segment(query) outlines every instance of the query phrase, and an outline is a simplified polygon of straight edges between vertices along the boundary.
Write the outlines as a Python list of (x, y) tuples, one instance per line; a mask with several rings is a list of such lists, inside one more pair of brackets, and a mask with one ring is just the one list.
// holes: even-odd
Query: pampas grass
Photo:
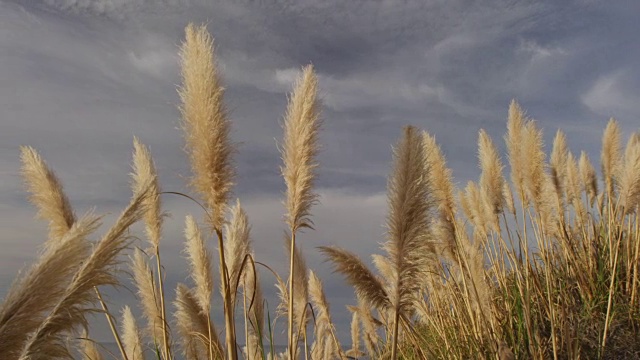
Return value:
[(336, 266), (336, 270), (344, 274), (360, 295), (370, 303), (391, 309), (394, 317), (391, 351), (391, 357), (395, 359), (401, 316), (411, 311), (415, 293), (419, 292), (428, 262), (433, 260), (429, 254), (435, 251), (429, 243), (430, 235), (428, 229), (431, 202), (428, 178), (425, 173), (425, 168), (429, 171), (422, 138), (414, 127), (406, 127), (402, 138), (394, 150), (394, 168), (388, 182), (388, 215), (387, 219), (388, 239), (383, 245), (393, 270), (392, 274), (387, 273), (383, 274), (393, 286), (391, 288), (392, 292), (387, 292), (373, 274), (352, 254), (338, 249), (325, 247), (321, 249)]
[(626, 214), (636, 211), (637, 206), (640, 204), (640, 143), (637, 138), (638, 134), (634, 134), (629, 140), (625, 150), (623, 168), (620, 179), (620, 205), (625, 213)]
[(568, 151), (565, 134), (560, 129), (556, 133), (553, 143), (552, 151), (550, 157), (551, 178), (560, 204), (563, 200), (563, 197), (566, 184), (567, 170), (567, 163)]
[[(388, 178), (386, 236), (381, 253), (371, 255), (375, 272), (354, 253), (333, 245), (319, 248), (321, 253), (354, 289), (356, 305), (347, 307), (351, 314), (351, 347), (342, 348), (329, 310), (330, 297), (316, 271), (309, 269), (296, 239), (305, 228), (312, 228), (311, 210), (319, 198), (315, 188), (319, 124), (318, 81), (311, 66), (304, 67), (290, 97), (284, 123), (284, 139), (280, 146), (285, 184), (286, 249), (290, 259), (287, 282), (251, 249), (251, 223), (239, 201), (229, 206), (235, 175), (231, 156), (234, 152), (219, 73), (212, 55), (213, 40), (204, 27), (188, 26), (181, 49), (183, 86), (179, 89), (186, 148), (192, 167), (191, 188), (201, 199), (207, 227), (200, 228), (191, 214), (185, 220), (185, 251), (191, 285), (179, 284), (175, 293), (165, 294), (163, 283), (166, 273), (161, 260), (164, 220), (161, 196), (175, 193), (198, 203), (192, 195), (161, 191), (150, 150), (135, 137), (132, 181), (133, 199), (114, 225), (96, 242), (89, 240), (100, 224), (100, 217), (90, 214), (76, 218), (59, 179), (34, 149), (22, 147), (22, 171), (31, 200), (49, 227), (37, 261), (18, 276), (0, 305), (0, 353), (3, 359), (68, 359), (74, 354), (97, 360), (101, 347), (87, 337), (90, 314), (105, 313), (124, 360), (142, 360), (149, 349), (158, 360), (172, 360), (180, 352), (188, 359), (237, 359), (242, 336), (236, 336), (236, 321), (244, 321), (245, 358), (252, 360), (275, 359), (333, 359), (366, 355), (372, 359), (451, 359), (636, 358), (640, 351), (640, 325), (638, 289), (640, 282), (640, 134), (631, 134), (623, 151), (621, 126), (611, 119), (604, 132), (599, 173), (583, 150), (578, 158), (568, 148), (565, 133), (557, 130), (548, 162), (544, 149), (542, 130), (514, 100), (509, 107), (505, 139), (511, 180), (503, 176), (503, 158), (486, 130), (478, 133), (479, 179), (469, 180), (463, 189), (458, 189), (436, 137), (409, 125), (393, 150), (393, 166)], [(147, 253), (136, 242), (130, 266), (145, 324), (140, 330), (129, 306), (124, 307), (119, 327), (99, 291), (102, 286), (120, 286), (121, 256), (139, 237), (130, 226), (143, 219)], [(224, 325), (218, 332), (213, 315), (214, 262), (209, 247), (210, 236), (217, 238)], [(287, 325), (281, 325), (271, 316), (257, 269), (272, 271), (280, 298), (277, 315), (287, 314)], [(287, 327), (287, 351), (276, 355), (274, 338)]]
[(118, 264), (117, 256), (129, 245), (129, 237), (124, 233), (131, 225), (141, 219), (145, 211), (144, 203), (149, 187), (140, 187), (140, 192), (135, 194), (130, 203), (107, 233), (96, 243), (92, 252), (75, 274), (73, 279), (51, 312), (29, 339), (23, 348), (19, 359), (44, 359), (54, 357), (67, 356), (68, 350), (65, 345), (63, 335), (78, 327), (87, 327), (86, 314), (94, 310), (87, 306), (98, 302), (94, 288), (104, 285), (119, 285), (115, 275), (114, 267)]
[(176, 308), (175, 316), (177, 329), (179, 334), (183, 350), (183, 355), (188, 359), (193, 359), (208, 358), (219, 359), (223, 358), (223, 349), (218, 339), (217, 332), (209, 318), (209, 314), (203, 313), (198, 303), (193, 291), (183, 284), (179, 284), (176, 293), (176, 299), (174, 304)]
[(621, 131), (616, 120), (611, 118), (608, 123), (602, 138), (601, 165), (603, 178), (605, 185), (606, 196), (613, 197), (614, 190), (618, 183), (621, 169), (622, 154)]
[(247, 215), (245, 211), (238, 200), (234, 206), (230, 210), (230, 222), (225, 228), (225, 257), (230, 281), (231, 301), (235, 303), (237, 291), (236, 284), (240, 284), (241, 276), (243, 272), (243, 267), (246, 255), (250, 254), (250, 227)]
[(454, 252), (456, 247), (454, 219), (454, 215), (456, 211), (455, 191), (452, 178), (452, 172), (447, 166), (444, 156), (439, 146), (436, 141), (435, 137), (425, 131), (422, 135), (422, 139), (426, 161), (424, 165), (430, 186), (431, 193), (438, 210), (438, 217), (432, 220), (432, 229), (434, 238), (438, 239), (441, 246), (450, 258), (455, 258)]
[[(505, 185), (505, 181), (503, 175), (503, 165), (496, 148), (493, 142), (484, 130), (480, 130), (478, 144), (478, 155), (481, 172), (479, 185), (486, 198), (487, 203), (490, 208), (489, 213), (496, 216), (502, 212), (505, 201), (505, 195), (503, 190)], [(498, 221), (492, 219), (492, 222)], [(494, 225), (497, 229), (497, 224)]]
[(122, 311), (121, 329), (124, 348), (126, 353), (126, 357), (130, 360), (144, 360), (143, 350), (144, 350), (142, 343), (140, 331), (132, 312), (128, 306), (125, 306)]
[(155, 165), (151, 157), (149, 149), (136, 138), (134, 138), (134, 143), (132, 183), (132, 188), (135, 194), (148, 186), (148, 195), (145, 199), (143, 204), (146, 209), (144, 216), (145, 230), (150, 247), (150, 251), (155, 255), (156, 261), (156, 268), (160, 313), (160, 320), (162, 327), (163, 350), (166, 355), (170, 354), (170, 342), (168, 333), (164, 289), (164, 283), (162, 270), (160, 250), (159, 246), (163, 219), (164, 215), (161, 209), (160, 192)]
[(91, 250), (91, 244), (85, 239), (99, 227), (98, 218), (88, 215), (79, 219), (62, 238), (53, 246), (48, 246), (35, 263), (24, 275), (16, 280), (7, 293), (0, 308), (0, 353), (11, 359), (17, 359), (30, 335), (38, 329), (46, 318), (48, 313), (65, 295), (67, 287)]
[(207, 248), (199, 228), (193, 216), (187, 215), (185, 222), (185, 229), (184, 231), (186, 240), (185, 247), (185, 251), (188, 257), (190, 268), (190, 273), (195, 286), (194, 297), (202, 313), (208, 316), (211, 308), (211, 299), (213, 287), (211, 256)]
[(38, 217), (45, 220), (49, 221), (49, 243), (57, 242), (66, 234), (74, 223), (76, 219), (74, 212), (58, 178), (33, 147), (21, 147), (22, 174), (26, 187), (31, 194), (30, 199), (38, 210)]
[(324, 358), (333, 358), (338, 357), (342, 358), (342, 352), (340, 344), (336, 338), (332, 320), (331, 321), (330, 308), (321, 281), (313, 271), (309, 271), (309, 296), (315, 310), (315, 341), (312, 352), (318, 354), (312, 357), (317, 359)]
[(237, 352), (235, 344), (235, 327), (233, 319), (233, 305), (231, 298), (230, 282), (224, 251), (224, 245), (222, 232), (228, 204), (234, 183), (235, 171), (231, 157), (235, 148), (230, 139), (230, 123), (223, 99), (224, 92), (213, 55), (213, 41), (205, 26), (196, 27), (190, 23), (185, 30), (185, 39), (180, 52), (183, 85), (178, 92), (182, 101), (181, 110), (186, 143), (193, 174), (190, 185), (204, 200), (208, 210), (210, 223), (218, 238), (221, 281), (225, 306), (226, 342), (229, 359), (237, 360)]
[(317, 195), (313, 191), (317, 164), (315, 159), (319, 148), (318, 143), (318, 134), (320, 123), (317, 97), (317, 79), (312, 66), (309, 65), (302, 69), (302, 73), (295, 85), (289, 101), (283, 126), (284, 130), (284, 138), (281, 151), (284, 165), (280, 168), (286, 185), (286, 194), (285, 201), (286, 215), (285, 220), (289, 228), (291, 238), (289, 246), (290, 252), (290, 258), (288, 302), (288, 330), (289, 356), (293, 359), (295, 346), (294, 329), (294, 302), (302, 297), (296, 294), (295, 281), (299, 282), (301, 288), (306, 286), (306, 281), (300, 281), (300, 274), (296, 275), (296, 258), (294, 254), (297, 233), (300, 229), (313, 227), (310, 210), (313, 204), (317, 202)]
[(211, 212), (211, 226), (215, 229), (222, 229), (228, 203), (234, 183), (235, 172), (231, 159), (234, 147), (229, 138), (231, 127), (223, 100), (224, 92), (217, 65), (213, 57), (213, 40), (204, 26), (197, 27), (189, 23), (185, 30), (185, 40), (180, 50), (182, 77), (182, 86), (178, 92), (182, 101), (181, 110), (187, 150), (189, 155), (193, 176), (190, 183), (192, 187), (204, 200)]
[(592, 164), (587, 154), (583, 150), (580, 155), (579, 164), (579, 168), (583, 189), (587, 193), (591, 206), (594, 204), (598, 194), (598, 183), (595, 169)]
[(160, 341), (164, 338), (163, 316), (160, 307), (159, 295), (155, 285), (153, 272), (146, 259), (144, 254), (140, 249), (135, 249), (131, 264), (133, 277), (137, 290), (138, 299), (147, 323), (146, 330), (146, 334), (154, 343)]

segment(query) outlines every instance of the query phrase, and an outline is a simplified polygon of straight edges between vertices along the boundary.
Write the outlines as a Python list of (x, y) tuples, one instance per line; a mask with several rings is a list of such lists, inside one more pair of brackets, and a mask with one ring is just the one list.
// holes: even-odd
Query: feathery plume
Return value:
[(17, 279), (10, 288), (0, 307), (0, 354), (8, 358), (17, 358), (20, 353), (30, 334), (36, 331), (47, 315), (64, 295), (67, 287), (75, 273), (86, 259), (91, 249), (91, 243), (85, 239), (100, 226), (97, 218), (91, 215), (86, 215), (73, 224), (70, 229), (60, 240), (45, 248), (34, 265), (27, 271), (23, 277)]
[(176, 292), (176, 299), (174, 303), (176, 310), (175, 314), (176, 320), (177, 330), (182, 345), (183, 353), (188, 360), (193, 359), (205, 359), (209, 358), (209, 343), (211, 345), (217, 358), (222, 358), (222, 347), (217, 336), (217, 332), (212, 323), (208, 318), (210, 314), (203, 314), (193, 292), (183, 284), (178, 284)]
[(581, 187), (581, 183), (577, 160), (570, 151), (567, 155), (566, 164), (567, 164), (566, 173), (566, 187), (567, 201), (571, 202), (575, 200), (580, 200)]
[(317, 99), (317, 78), (311, 64), (302, 69), (302, 74), (296, 83), (288, 105), (284, 123), (284, 142), (282, 146), (282, 157), (284, 164), (281, 170), (287, 188), (285, 205), (287, 210), (286, 221), (292, 233), (303, 227), (313, 227), (310, 218), (310, 208), (317, 200), (318, 196), (313, 191), (317, 165), (316, 156), (319, 148), (318, 141), (318, 134), (321, 123), (319, 117), (319, 107)]
[(140, 142), (138, 138), (134, 136), (133, 171), (131, 175), (132, 179), (132, 189), (135, 194), (147, 186), (149, 195), (145, 199), (144, 207), (148, 210), (144, 215), (145, 231), (153, 253), (157, 253), (161, 234), (162, 222), (164, 215), (161, 210), (160, 191), (156, 169), (148, 148)]
[(558, 218), (558, 212), (554, 211), (557, 209), (557, 201), (555, 201), (555, 191), (552, 180), (549, 174), (543, 173), (540, 180), (540, 191), (539, 198), (534, 203), (535, 208), (541, 221), (541, 225), (547, 235), (556, 235), (556, 222)]
[(353, 307), (349, 307), (349, 309), (352, 313), (352, 318), (350, 326), (350, 332), (352, 345), (350, 350), (348, 350), (346, 355), (352, 357), (356, 358), (362, 355), (360, 349), (360, 321), (357, 309)]
[(98, 302), (95, 288), (105, 285), (117, 286), (119, 282), (115, 274), (115, 267), (118, 263), (117, 257), (124, 249), (128, 247), (130, 238), (126, 233), (130, 226), (141, 219), (146, 209), (144, 203), (148, 194), (148, 187), (142, 187), (139, 192), (135, 194), (130, 203), (115, 223), (95, 245), (92, 253), (83, 263), (74, 276), (65, 293), (45, 320), (31, 337), (25, 346), (20, 358), (24, 360), (48, 359), (54, 357), (65, 357), (69, 355), (63, 336), (81, 326), (87, 329), (88, 325), (86, 317), (88, 313), (99, 311), (90, 306)]
[(318, 196), (313, 190), (317, 167), (316, 156), (319, 148), (318, 141), (318, 134), (320, 126), (319, 111), (319, 105), (317, 99), (317, 78), (311, 64), (302, 69), (302, 74), (297, 80), (290, 98), (283, 126), (284, 130), (284, 140), (281, 152), (284, 165), (280, 168), (287, 188), (285, 201), (286, 215), (286, 222), (291, 233), (290, 256), (290, 262), (288, 312), (288, 332), (289, 356), (294, 357), (294, 345), (293, 324), (295, 312), (293, 308), (296, 296), (294, 286), (297, 277), (295, 273), (296, 269), (294, 253), (296, 233), (301, 228), (313, 228), (313, 223), (310, 218), (310, 208), (317, 202)]
[(162, 223), (164, 215), (161, 210), (160, 191), (156, 170), (148, 148), (144, 145), (136, 138), (134, 138), (133, 171), (131, 175), (133, 192), (137, 193), (143, 189), (147, 189), (148, 194), (143, 205), (147, 210), (144, 214), (145, 231), (147, 236), (147, 239), (151, 247), (150, 251), (155, 255), (156, 261), (159, 301), (161, 321), (163, 328), (163, 349), (165, 356), (170, 352), (166, 316), (166, 309), (164, 297), (164, 283), (160, 256), (159, 245), (161, 234)]
[(122, 311), (122, 328), (121, 328), (124, 347), (128, 360), (144, 360), (143, 349), (140, 333), (134, 317), (131, 310), (128, 306), (125, 306)]
[(38, 217), (49, 221), (49, 244), (62, 238), (67, 231), (71, 228), (76, 219), (69, 201), (58, 178), (36, 151), (36, 150), (30, 147), (21, 147), (22, 174), (27, 188), (31, 194), (30, 199), (33, 204), (38, 208)]
[(583, 190), (587, 193), (590, 202), (592, 206), (595, 202), (598, 195), (598, 185), (596, 172), (586, 152), (582, 151), (580, 156), (579, 163), (579, 168)]
[(445, 158), (434, 136), (425, 131), (422, 134), (423, 139), (424, 153), (427, 165), (427, 174), (429, 179), (429, 183), (432, 188), (434, 202), (439, 206), (437, 207), (450, 215), (455, 214), (455, 205), (454, 188), (452, 178), (452, 171), (447, 166)]
[(391, 262), (389, 258), (379, 254), (372, 254), (372, 261), (375, 268), (376, 268), (385, 288), (386, 293), (389, 295), (391, 303), (395, 301), (393, 297), (395, 296), (395, 287), (397, 284), (392, 280), (397, 278), (396, 270)]
[(248, 218), (246, 212), (242, 207), (238, 199), (235, 206), (230, 209), (230, 223), (225, 226), (225, 244), (224, 249), (231, 289), (231, 302), (234, 303), (235, 301), (237, 290), (235, 287), (238, 282), (242, 269), (242, 265), (245, 258), (250, 251), (250, 227)]
[(488, 219), (489, 214), (495, 217), (492, 213), (487, 213), (485, 203), (488, 204), (488, 199), (484, 198), (482, 193), (477, 184), (472, 181), (469, 181), (463, 192), (460, 199), (463, 210), (468, 218), (474, 226), (474, 230), (484, 238), (488, 232), (488, 225), (490, 221)]
[(568, 153), (567, 159), (566, 182), (566, 187), (567, 201), (572, 204), (580, 219), (584, 219), (585, 212), (584, 205), (581, 198), (581, 189), (582, 189), (580, 176), (578, 166), (578, 162), (572, 153)]
[(501, 212), (504, 201), (503, 189), (504, 179), (502, 175), (503, 166), (496, 148), (491, 139), (482, 128), (479, 133), (478, 148), (478, 154), (480, 166), (482, 171), (480, 179), (480, 186), (483, 192), (488, 193), (489, 202), (493, 210), (493, 213), (497, 214)]
[(235, 171), (232, 163), (231, 156), (235, 150), (229, 138), (230, 124), (226, 108), (223, 102), (224, 91), (213, 55), (213, 41), (205, 26), (196, 27), (190, 23), (185, 30), (185, 40), (180, 49), (182, 84), (179, 93), (182, 103), (180, 107), (184, 132), (193, 174), (191, 181), (192, 188), (200, 194), (211, 211), (211, 224), (214, 229), (222, 230), (227, 205), (234, 183)]
[(392, 340), (392, 352), (391, 357), (395, 358), (397, 344), (400, 315), (411, 308), (414, 303), (414, 294), (419, 292), (423, 283), (422, 279), (429, 264), (433, 262), (435, 257), (435, 247), (431, 241), (428, 227), (432, 201), (429, 195), (428, 166), (422, 137), (414, 127), (409, 126), (404, 129), (403, 136), (394, 150), (394, 167), (388, 182), (388, 193), (387, 240), (382, 246), (397, 275), (392, 281), (395, 292), (392, 296), (386, 293), (380, 282), (355, 255), (340, 249), (331, 247), (320, 247), (333, 263), (335, 270), (342, 273), (356, 290), (357, 294), (381, 310), (392, 310), (395, 317)]
[(523, 149), (523, 140), (525, 129), (524, 129), (526, 118), (524, 113), (519, 104), (514, 100), (512, 100), (509, 107), (507, 126), (507, 133), (505, 136), (505, 140), (507, 147), (509, 160), (511, 171), (511, 176), (512, 182), (518, 195), (522, 197), (522, 201), (526, 203), (525, 184), (524, 185), (525, 177), (524, 168), (527, 160), (525, 151)]
[(502, 172), (503, 166), (496, 148), (491, 139), (484, 130), (480, 130), (478, 142), (478, 154), (481, 172), (479, 185), (482, 193), (486, 196), (486, 202), (490, 209), (489, 213), (491, 221), (496, 229), (498, 228), (498, 221), (497, 214), (501, 213), (505, 202), (503, 191), (505, 181)]
[(463, 239), (461, 242), (468, 266), (468, 276), (472, 287), (470, 291), (479, 312), (488, 316), (491, 314), (490, 306), (491, 306), (490, 290), (484, 276), (484, 255), (481, 244), (479, 242), (473, 243), (468, 239)]
[(557, 130), (553, 143), (550, 159), (550, 163), (551, 176), (559, 201), (563, 201), (564, 193), (566, 191), (565, 187), (566, 179), (568, 149), (566, 142), (566, 135), (561, 130)]
[(524, 181), (528, 199), (533, 202), (534, 208), (539, 212), (544, 201), (549, 200), (544, 198), (544, 190), (546, 173), (545, 170), (545, 154), (543, 148), (543, 142), (542, 131), (536, 125), (535, 121), (531, 120), (525, 124), (522, 140), (522, 150), (527, 157), (526, 161), (523, 161)]
[(516, 213), (514, 200), (513, 193), (509, 184), (505, 181), (503, 185), (503, 189), (502, 191), (505, 202), (507, 209), (511, 214), (515, 215)]
[(345, 276), (349, 284), (354, 287), (357, 296), (361, 298), (370, 306), (384, 309), (392, 307), (389, 298), (379, 278), (375, 276), (357, 256), (345, 250), (335, 247), (320, 247), (319, 249), (332, 263), (335, 271), (339, 272)]
[(625, 214), (634, 212), (640, 203), (640, 138), (635, 133), (629, 140), (625, 152), (623, 169), (620, 180), (620, 205), (624, 208)]
[(147, 321), (147, 334), (155, 344), (160, 344), (164, 336), (164, 330), (162, 324), (162, 316), (159, 301), (159, 297), (154, 282), (154, 274), (141, 250), (135, 249), (131, 265), (135, 284), (136, 284), (138, 296), (143, 313)]
[(450, 258), (456, 258), (452, 255), (455, 250), (455, 236), (454, 219), (456, 211), (455, 206), (454, 188), (452, 179), (451, 170), (447, 167), (445, 158), (441, 150), (436, 141), (435, 137), (426, 132), (422, 132), (422, 139), (426, 161), (425, 166), (425, 172), (428, 177), (429, 184), (434, 201), (438, 209), (438, 217), (432, 221), (431, 227), (433, 232), (434, 238), (438, 240)]
[(363, 336), (365, 347), (370, 358), (375, 358), (378, 352), (377, 349), (377, 345), (379, 341), (379, 337), (377, 331), (376, 322), (369, 308), (362, 298), (358, 297), (358, 304), (357, 309), (362, 326), (363, 332)]
[(387, 241), (383, 244), (383, 248), (387, 253), (390, 260), (394, 265), (397, 275), (397, 301), (394, 305), (398, 313), (402, 312), (411, 302), (410, 295), (416, 292), (423, 270), (431, 259), (428, 255), (428, 223), (432, 198), (429, 195), (428, 171), (425, 175), (425, 154), (421, 139), (416, 129), (412, 127), (405, 127), (404, 136), (394, 150), (394, 166), (388, 184), (388, 215), (386, 224), (388, 231)]
[(208, 316), (211, 306), (211, 297), (213, 288), (213, 284), (211, 260), (211, 256), (202, 237), (201, 232), (196, 222), (192, 216), (188, 215), (185, 221), (186, 252), (189, 260), (191, 276), (195, 284), (194, 296), (199, 306), (202, 313)]
[(605, 129), (602, 140), (601, 161), (602, 169), (605, 185), (605, 190), (608, 196), (611, 196), (617, 184), (620, 174), (622, 170), (621, 165), (622, 158), (621, 139), (621, 131), (616, 120), (611, 117)]
[[(332, 358), (336, 355), (332, 350), (340, 348), (336, 343), (337, 341), (334, 336), (334, 327), (331, 318), (329, 305), (325, 295), (321, 280), (317, 276), (313, 271), (309, 271), (309, 294), (311, 302), (314, 306), (316, 318), (315, 329), (315, 343), (323, 346), (324, 358)], [(327, 347), (324, 345), (328, 342), (333, 343), (334, 347), (330, 347), (331, 351), (326, 352)]]

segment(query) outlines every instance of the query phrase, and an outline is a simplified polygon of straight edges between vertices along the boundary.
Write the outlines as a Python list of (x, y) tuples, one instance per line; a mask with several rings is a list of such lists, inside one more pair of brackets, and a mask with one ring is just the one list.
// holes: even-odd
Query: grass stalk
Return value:
[(168, 323), (166, 319), (166, 311), (164, 289), (164, 282), (162, 274), (161, 258), (160, 257), (159, 247), (156, 247), (156, 259), (157, 273), (159, 292), (162, 321), (163, 337), (163, 349), (166, 359), (171, 360), (172, 358), (172, 354), (170, 350), (169, 338), (168, 336), (169, 332), (168, 327)]
[(294, 327), (293, 322), (294, 316), (294, 277), (295, 265), (294, 267), (295, 256), (296, 236), (293, 230), (291, 234), (290, 253), (289, 276), (288, 311), (288, 348), (290, 359), (294, 359), (294, 348), (298, 344), (294, 344), (294, 340), (293, 331)]
[(124, 348), (122, 343), (121, 338), (113, 321), (113, 319), (107, 305), (104, 300), (98, 288), (94, 287), (97, 297), (105, 314), (107, 320), (111, 331), (113, 335), (118, 347), (123, 359), (124, 360), (129, 360), (126, 352)]

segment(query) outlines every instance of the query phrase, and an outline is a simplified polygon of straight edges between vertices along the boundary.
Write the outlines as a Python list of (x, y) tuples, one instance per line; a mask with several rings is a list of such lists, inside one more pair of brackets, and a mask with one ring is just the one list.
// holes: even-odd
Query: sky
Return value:
[[(391, 165), (391, 145), (397, 140), (404, 125), (412, 124), (433, 133), (444, 151), (458, 186), (478, 177), (476, 147), (478, 130), (485, 129), (502, 151), (508, 105), (513, 98), (543, 127), (548, 148), (558, 127), (565, 131), (571, 151), (586, 150), (595, 162), (599, 157), (600, 137), (608, 119), (615, 116), (626, 134), (639, 129), (640, 105), (635, 96), (640, 89), (640, 26), (636, 20), (640, 5), (636, 0), (609, 2), (587, 0), (545, 1), (490, 0), (481, 2), (454, 0), (398, 1), (149, 0), (0, 0), (0, 281), (1, 299), (17, 274), (35, 259), (47, 235), (46, 224), (34, 219), (35, 209), (30, 205), (20, 177), (19, 146), (34, 146), (58, 175), (78, 215), (92, 209), (106, 216), (107, 226), (128, 202), (130, 161), (134, 135), (151, 148), (163, 190), (193, 193), (185, 186), (190, 173), (181, 130), (176, 88), (180, 84), (178, 51), (187, 23), (206, 24), (213, 36), (233, 126), (232, 139), (239, 144), (235, 160), (238, 175), (235, 193), (249, 214), (256, 257), (286, 276), (286, 257), (283, 246), (284, 184), (279, 172), (281, 161), (277, 146), (289, 91), (302, 65), (313, 64), (318, 74), (323, 122), (318, 187), (321, 202), (311, 210), (316, 228), (297, 237), (309, 265), (323, 280), (340, 339), (348, 343), (350, 318), (344, 305), (354, 303), (353, 292), (338, 274), (334, 274), (315, 247), (336, 243), (368, 260), (385, 238), (386, 178)], [(168, 195), (163, 198), (164, 209), (170, 213), (161, 244), (170, 298), (178, 282), (188, 282), (182, 230), (186, 213), (202, 219), (202, 211), (191, 201)], [(126, 287), (108, 294), (115, 310), (126, 304), (136, 307), (131, 285), (124, 275)], [(262, 271), (270, 311), (277, 305), (273, 279)], [(109, 332), (99, 318), (92, 337), (109, 342)], [(214, 310), (220, 310), (220, 297), (216, 296)]]

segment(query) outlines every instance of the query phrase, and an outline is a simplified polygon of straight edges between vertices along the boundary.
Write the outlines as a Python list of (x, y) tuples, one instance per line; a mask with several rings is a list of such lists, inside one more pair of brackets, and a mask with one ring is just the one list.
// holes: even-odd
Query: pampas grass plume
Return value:
[(480, 130), (478, 142), (478, 155), (481, 171), (480, 181), (479, 185), (482, 191), (487, 196), (487, 201), (491, 209), (491, 214), (499, 214), (502, 210), (505, 201), (503, 191), (505, 181), (502, 173), (503, 166), (496, 148), (488, 134), (484, 130)]
[(551, 177), (558, 197), (561, 201), (565, 190), (568, 150), (566, 142), (566, 135), (560, 130), (558, 130), (554, 138), (550, 160)]
[(182, 87), (178, 90), (182, 103), (180, 108), (185, 137), (193, 174), (191, 181), (191, 187), (201, 195), (211, 212), (211, 224), (214, 229), (221, 230), (234, 183), (235, 172), (231, 158), (234, 147), (229, 138), (231, 128), (226, 108), (223, 102), (224, 88), (222, 87), (217, 65), (213, 57), (213, 41), (205, 26), (197, 27), (190, 23), (185, 29), (185, 40), (180, 50), (182, 77)]
[(59, 241), (45, 248), (34, 265), (20, 278), (11, 286), (0, 307), (0, 354), (8, 358), (17, 358), (28, 338), (44, 321), (47, 315), (65, 295), (67, 287), (84, 260), (88, 257), (92, 245), (86, 240), (87, 236), (96, 230), (100, 224), (97, 218), (89, 214), (79, 219)]
[(594, 204), (598, 195), (598, 184), (596, 172), (586, 152), (582, 151), (580, 156), (579, 163), (579, 169), (583, 190), (588, 194), (591, 205)]
[(284, 142), (282, 146), (282, 156), (284, 164), (282, 168), (282, 173), (286, 186), (286, 203), (287, 215), (286, 220), (293, 234), (300, 228), (313, 226), (310, 220), (310, 208), (317, 200), (318, 195), (313, 192), (313, 187), (315, 179), (315, 171), (318, 165), (315, 159), (319, 148), (318, 141), (318, 132), (320, 127), (319, 108), (317, 98), (317, 78), (311, 64), (302, 69), (302, 74), (294, 86), (294, 90), (291, 95), (284, 122)]
[(49, 242), (59, 241), (71, 227), (76, 219), (75, 215), (68, 199), (59, 180), (53, 171), (48, 166), (33, 147), (21, 147), (22, 173), (27, 189), (31, 193), (30, 200), (38, 208), (38, 217), (49, 221)]
[(233, 303), (235, 301), (237, 289), (235, 287), (239, 281), (242, 270), (243, 262), (246, 256), (250, 251), (250, 233), (251, 229), (246, 211), (242, 207), (238, 199), (235, 204), (230, 210), (230, 221), (225, 227), (225, 244), (224, 248), (231, 289), (231, 298)]
[(602, 139), (601, 162), (602, 172), (604, 179), (606, 192), (608, 196), (611, 196), (617, 184), (621, 171), (622, 159), (621, 136), (621, 131), (616, 120), (611, 118), (606, 127)]
[(144, 360), (143, 347), (139, 329), (131, 310), (128, 306), (125, 306), (122, 311), (122, 323), (121, 328), (124, 347), (128, 360)]
[(97, 296), (94, 291), (97, 287), (107, 285), (115, 286), (119, 284), (116, 274), (115, 267), (118, 263), (117, 257), (129, 244), (129, 237), (126, 233), (130, 226), (141, 219), (146, 210), (144, 204), (150, 187), (146, 186), (136, 193), (127, 207), (106, 234), (96, 243), (90, 256), (86, 259), (76, 273), (64, 294), (51, 312), (35, 333), (31, 335), (21, 354), (21, 359), (42, 359), (68, 355), (68, 350), (64, 342), (64, 335), (80, 327), (88, 328), (86, 315), (92, 311), (92, 306), (98, 302)]
[(188, 215), (185, 221), (186, 253), (188, 257), (190, 266), (190, 273), (195, 285), (194, 296), (200, 308), (200, 311), (208, 316), (211, 306), (211, 298), (213, 287), (211, 256), (204, 241), (200, 230), (196, 222), (192, 216)]
[(137, 248), (134, 252), (131, 264), (134, 282), (137, 288), (137, 294), (144, 316), (147, 321), (147, 335), (155, 342), (159, 343), (164, 336), (164, 332), (162, 322), (163, 317), (160, 308), (160, 300), (154, 282), (154, 274), (145, 257), (144, 253)]
[(161, 210), (160, 189), (158, 182), (158, 178), (154, 163), (151, 157), (148, 147), (141, 143), (137, 137), (134, 137), (134, 143), (133, 164), (132, 163), (133, 172), (131, 173), (133, 193), (139, 192), (143, 187), (148, 186), (148, 196), (146, 197), (144, 206), (147, 210), (144, 215), (145, 229), (148, 240), (152, 248), (152, 253), (157, 253), (162, 229), (162, 222), (164, 215)]
[(635, 133), (629, 140), (625, 151), (623, 171), (622, 170), (620, 181), (620, 204), (624, 209), (625, 213), (632, 213), (640, 203), (640, 139)]

